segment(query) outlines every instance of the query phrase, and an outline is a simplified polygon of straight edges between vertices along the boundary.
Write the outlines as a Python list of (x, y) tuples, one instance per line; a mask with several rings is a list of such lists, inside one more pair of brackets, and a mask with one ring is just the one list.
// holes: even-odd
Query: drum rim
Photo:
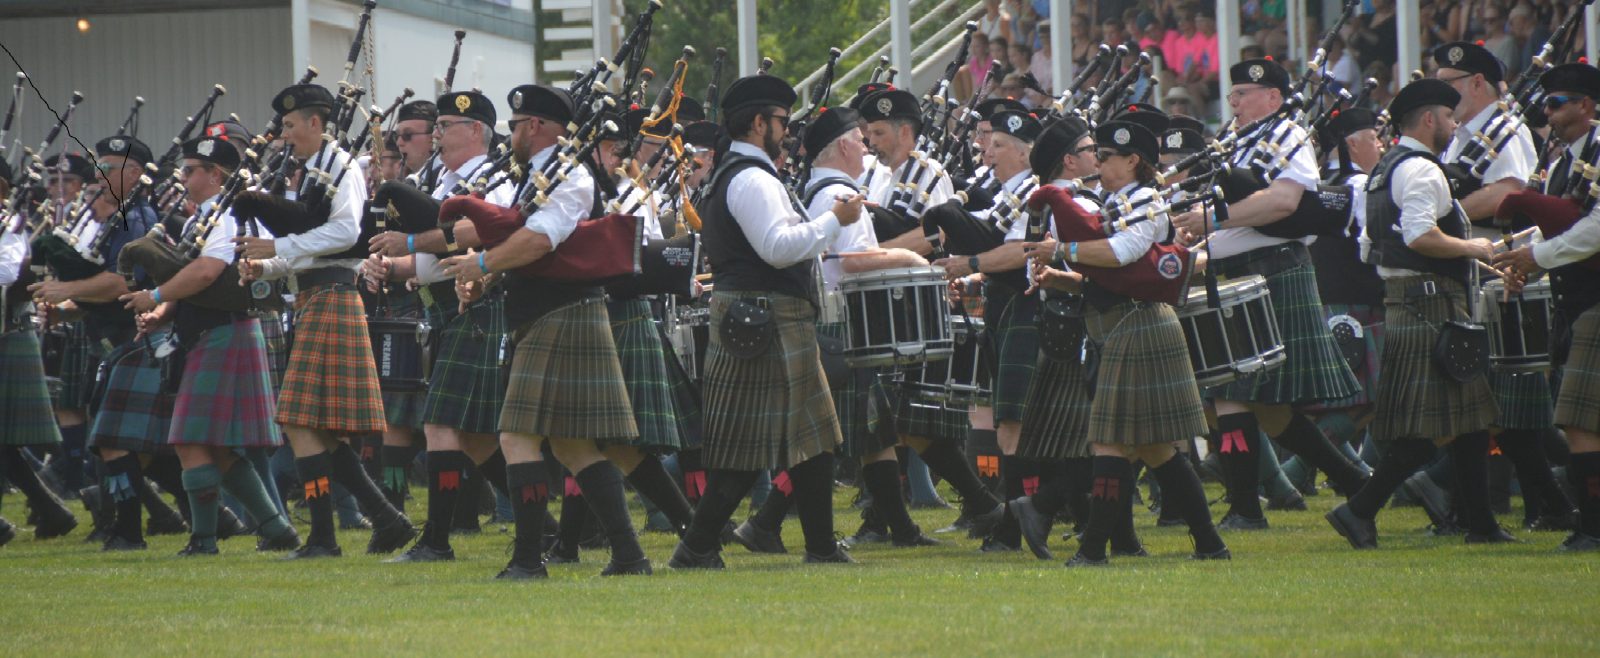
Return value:
[[(1243, 303), (1270, 296), (1270, 289), (1264, 277), (1252, 274), (1247, 276), (1219, 283), (1218, 290), (1219, 303), (1224, 307), (1236, 305), (1227, 302)], [(1176, 309), (1180, 317), (1211, 311), (1220, 311), (1222, 308), (1212, 309), (1204, 303), (1207, 294), (1204, 286), (1199, 287), (1191, 287), (1184, 303)], [(1194, 303), (1198, 299), (1200, 303)]]
[[(865, 282), (877, 284), (903, 279), (905, 283), (924, 282), (930, 285), (937, 281), (938, 285), (945, 286), (945, 267), (925, 266), (881, 269), (848, 274), (841, 277), (838, 286), (841, 293), (847, 285)], [(855, 289), (868, 290), (872, 287), (851, 285)]]

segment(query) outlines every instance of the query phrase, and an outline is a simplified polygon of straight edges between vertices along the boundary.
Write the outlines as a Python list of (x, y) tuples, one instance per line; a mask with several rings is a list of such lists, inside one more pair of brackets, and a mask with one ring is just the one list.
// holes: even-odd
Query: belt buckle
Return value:
[(1427, 296), (1433, 296), (1438, 294), (1438, 290), (1436, 282), (1430, 279), (1423, 282), (1422, 287), (1423, 294)]

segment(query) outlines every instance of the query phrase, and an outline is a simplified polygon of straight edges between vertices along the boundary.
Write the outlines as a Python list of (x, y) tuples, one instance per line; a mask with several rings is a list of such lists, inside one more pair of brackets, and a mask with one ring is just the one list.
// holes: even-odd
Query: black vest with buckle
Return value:
[[(1367, 225), (1366, 234), (1372, 244), (1367, 261), (1374, 266), (1410, 270), (1437, 275), (1458, 282), (1469, 289), (1473, 264), (1470, 258), (1431, 258), (1408, 247), (1400, 233), (1401, 207), (1394, 200), (1391, 193), (1392, 175), (1400, 163), (1411, 158), (1423, 158), (1436, 167), (1442, 167), (1436, 157), (1430, 152), (1397, 145), (1380, 160), (1368, 180), (1366, 190)], [(1445, 235), (1464, 240), (1468, 235), (1467, 222), (1458, 205), (1451, 201), (1448, 211), (1436, 219), (1437, 226)]]
[[(732, 215), (727, 202), (727, 186), (737, 174), (751, 167), (758, 167), (776, 179), (777, 174), (771, 165), (756, 158), (729, 152), (712, 175), (709, 193), (698, 210), (703, 226), (703, 248), (709, 259), (717, 290), (774, 292), (806, 300), (816, 306), (817, 298), (812, 259), (805, 259), (788, 267), (778, 268), (765, 261), (748, 241), (742, 229)], [(807, 213), (791, 195), (791, 204), (803, 218)]]

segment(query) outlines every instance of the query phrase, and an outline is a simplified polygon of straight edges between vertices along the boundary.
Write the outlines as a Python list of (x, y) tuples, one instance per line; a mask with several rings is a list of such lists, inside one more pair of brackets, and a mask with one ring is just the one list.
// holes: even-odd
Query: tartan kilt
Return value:
[(288, 348), (285, 336), (284, 316), (276, 312), (264, 312), (259, 319), (269, 367), (269, 377), (275, 397), (282, 385), (288, 362)]
[(594, 440), (601, 446), (632, 443), (639, 435), (604, 304), (597, 299), (578, 301), (556, 309), (513, 332), (516, 344), (500, 422), (500, 430), (549, 438)]
[(607, 307), (610, 326), (639, 434), (634, 446), (654, 452), (676, 452), (682, 445), (675, 410), (674, 395), (666, 361), (666, 351), (655, 321), (650, 302), (644, 299), (610, 300)]
[(1089, 304), (1085, 320), (1089, 337), (1099, 348), (1098, 374), (1089, 410), (1088, 435), (1097, 443), (1133, 446), (1181, 441), (1207, 434), (1207, 423), (1183, 332), (1172, 307), (1161, 303), (1126, 302), (1102, 311)]
[[(1367, 406), (1373, 403), (1381, 376), (1381, 357), (1384, 341), (1384, 310), (1380, 307), (1365, 305), (1330, 304), (1325, 306), (1325, 314), (1328, 319), (1342, 314), (1349, 316), (1361, 324), (1364, 335), (1359, 340), (1365, 353), (1360, 362), (1352, 363), (1346, 358), (1347, 364), (1360, 383), (1360, 391), (1350, 397), (1307, 405), (1306, 412), (1323, 412)], [(1336, 346), (1339, 340), (1335, 337)]]
[(1350, 398), (1361, 391), (1361, 385), (1345, 361), (1328, 326), (1317, 287), (1315, 268), (1309, 263), (1265, 276), (1286, 354), (1283, 364), (1275, 369), (1249, 376), (1242, 376), (1230, 383), (1207, 389), (1206, 396), (1217, 399), (1275, 404), (1301, 404)]
[[(705, 423), (704, 463), (712, 469), (751, 470), (789, 467), (836, 448), (841, 442), (840, 427), (821, 362), (816, 333), (816, 308), (807, 300), (769, 292), (716, 290), (711, 299), (710, 337), (703, 376)], [(719, 327), (734, 299), (767, 297), (777, 330), (774, 343), (765, 353), (745, 360), (723, 350)]]
[(95, 375), (106, 351), (102, 345), (89, 337), (83, 323), (79, 321), (66, 324), (67, 338), (64, 351), (60, 356), (61, 362), (59, 371), (61, 384), (58, 390), (52, 390), (53, 403), (56, 408), (67, 409), (80, 409), (90, 406), (95, 386)]
[(954, 409), (921, 399), (903, 390), (897, 396), (894, 419), (897, 431), (902, 435), (940, 441), (954, 441), (966, 443), (970, 428), (969, 412), (964, 409)]
[[(1386, 338), (1382, 356), (1384, 376), (1379, 385), (1374, 419), (1370, 427), (1374, 440), (1431, 439), (1456, 436), (1488, 428), (1498, 413), (1487, 377), (1478, 377), (1464, 384), (1449, 378), (1434, 364), (1431, 354), (1438, 335), (1437, 325), (1449, 320), (1467, 320), (1469, 316), (1462, 286), (1458, 283), (1434, 276), (1411, 276), (1386, 279)], [(1441, 291), (1439, 295), (1402, 300), (1406, 286), (1417, 285), (1426, 280), (1434, 280)]]
[(989, 284), (985, 307), (986, 332), (992, 342), (996, 362), (992, 400), (995, 421), (1020, 421), (1024, 418), (1028, 393), (1039, 354), (1039, 341), (1037, 324), (1038, 296), (1026, 296), (996, 284)]
[(1600, 432), (1600, 305), (1589, 309), (1577, 317), (1571, 328), (1571, 346), (1565, 363), (1562, 367), (1562, 377), (1553, 420), (1557, 426), (1583, 429), (1592, 432)]
[(355, 434), (383, 432), (386, 427), (381, 395), (364, 308), (359, 294), (351, 284), (333, 284), (300, 289), (295, 302), (295, 333), (275, 418), (280, 425)]
[(456, 313), (456, 309), (437, 309), (443, 313), (430, 313), (430, 320), (442, 329), (436, 338), (430, 382), (426, 394), (410, 394), (416, 401), (401, 403), (417, 405), (416, 425), (397, 425), (401, 427), (420, 427), (424, 424), (440, 425), (471, 433), (493, 434), (498, 431), (502, 405), (505, 400), (505, 381), (500, 364), (505, 330), (503, 294), (493, 293), (468, 306), (466, 314)]
[(1515, 429), (1536, 430), (1552, 427), (1554, 423), (1554, 401), (1548, 376), (1543, 372), (1515, 373), (1500, 372), (1491, 369), (1488, 376), (1489, 385), (1494, 394), (1499, 412), (1493, 425), (1503, 429)]
[(166, 341), (169, 330), (164, 329), (118, 346), (105, 356), (107, 374), (100, 403), (91, 425), (89, 446), (96, 449), (115, 449), (148, 454), (166, 450), (174, 401), (173, 396), (162, 393), (162, 362), (154, 357), (154, 347)]
[(1056, 360), (1040, 354), (1030, 388), (1020, 434), (1017, 454), (1022, 457), (1046, 459), (1063, 459), (1092, 456), (1087, 431), (1090, 412), (1089, 393), (1082, 364), (1076, 360)]
[[(880, 377), (885, 371), (879, 368), (850, 368), (850, 376), (841, 381), (828, 381), (843, 440), (839, 454), (852, 457), (860, 457), (877, 453), (898, 443), (891, 417), (888, 425), (883, 424), (889, 408), (888, 392)], [(846, 323), (817, 323), (817, 335), (845, 339), (848, 328)]]
[(0, 446), (30, 446), (60, 444), (61, 438), (51, 403), (51, 396), (45, 379), (39, 340), (32, 329), (24, 329), (7, 333), (0, 333), (0, 418), (5, 425), (4, 431), (0, 431)]
[(281, 431), (273, 419), (276, 407), (260, 320), (254, 318), (213, 328), (205, 332), (185, 356), (185, 366), (173, 409), (171, 427), (166, 441), (173, 445), (198, 445), (233, 448), (266, 448), (281, 445)]

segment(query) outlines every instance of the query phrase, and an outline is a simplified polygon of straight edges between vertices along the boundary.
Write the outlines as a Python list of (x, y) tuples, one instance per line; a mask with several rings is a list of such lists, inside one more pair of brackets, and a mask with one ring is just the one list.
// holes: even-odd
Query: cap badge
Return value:
[(295, 97), (292, 92), (289, 94), (285, 95), (282, 101), (282, 105), (285, 111), (293, 110), (296, 104)]
[(1260, 81), (1264, 76), (1265, 71), (1263, 66), (1258, 64), (1259, 65), (1252, 65), (1248, 70), (1248, 75), (1252, 81)]
[(470, 97), (464, 94), (457, 96), (454, 102), (454, 104), (458, 111), (463, 112), (467, 111), (471, 106), (472, 102)]
[(214, 149), (215, 141), (209, 139), (200, 141), (197, 145), (196, 150), (199, 155), (208, 157), (212, 155)]
[(127, 145), (125, 141), (121, 139), (113, 139), (108, 142), (109, 149), (112, 151), (117, 152), (124, 151)]
[(893, 111), (893, 103), (891, 99), (887, 98), (881, 98), (876, 104), (876, 108), (880, 114), (887, 116)]
[(1114, 142), (1119, 145), (1127, 145), (1131, 139), (1131, 135), (1127, 128), (1118, 128), (1113, 135)]
[(1173, 149), (1180, 148), (1183, 143), (1183, 137), (1181, 133), (1174, 132), (1167, 135), (1166, 140), (1166, 146)]
[(523, 94), (519, 89), (518, 91), (514, 91), (511, 97), (512, 110), (521, 110), (523, 102)]
[(1447, 54), (1448, 61), (1452, 64), (1456, 64), (1461, 62), (1464, 56), (1464, 51), (1462, 47), (1457, 46), (1450, 49)]
[(1007, 124), (1009, 131), (1014, 133), (1021, 130), (1023, 123), (1022, 117), (1018, 116), (1008, 117)]

